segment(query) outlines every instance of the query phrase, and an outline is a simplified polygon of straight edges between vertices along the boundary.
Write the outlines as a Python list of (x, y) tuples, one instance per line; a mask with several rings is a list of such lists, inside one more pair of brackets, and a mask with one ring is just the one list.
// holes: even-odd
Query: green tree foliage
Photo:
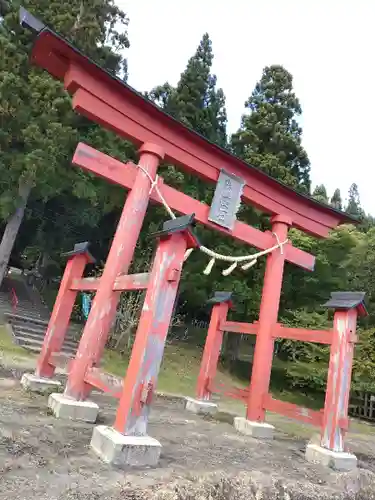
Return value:
[(300, 103), (293, 90), (293, 77), (283, 66), (274, 65), (264, 68), (261, 79), (245, 104), (248, 114), (243, 115), (241, 126), (237, 133), (232, 136), (232, 147), (235, 153), (249, 163), (261, 169), (271, 176), (300, 191), (308, 193), (310, 189), (310, 163), (306, 152), (301, 143), (302, 130), (297, 121), (302, 112)]
[[(69, 97), (60, 83), (38, 68), (30, 67), (29, 58), (32, 36), (19, 25), (18, 15), (19, 1), (1, 2), (2, 21), (0, 27), (0, 98), (1, 127), (0, 132), (0, 218), (7, 222), (0, 246), (0, 284), (5, 273), (11, 251), (21, 223), (27, 203), (31, 195), (35, 198), (45, 200), (69, 191), (78, 198), (86, 198), (95, 206), (101, 198), (98, 180), (90, 181), (88, 176), (71, 168), (70, 162), (74, 148), (79, 139), (91, 137), (94, 143), (102, 137), (110, 135), (73, 113)], [(126, 77), (126, 62), (118, 52), (129, 46), (127, 35), (127, 17), (115, 4), (113, 0), (97, 0), (89, 4), (78, 0), (69, 0), (63, 4), (55, 0), (25, 0), (22, 5), (68, 38), (88, 55), (110, 70)], [(111, 142), (118, 145), (119, 141), (112, 137)]]
[(312, 194), (312, 197), (318, 201), (322, 203), (328, 204), (329, 199), (328, 198), (327, 192), (325, 186), (322, 184), (316, 186)]
[(360, 230), (364, 232), (366, 232), (371, 229), (375, 227), (375, 219), (372, 215), (364, 213), (362, 217), (361, 223), (359, 226)]
[[(194, 54), (188, 61), (185, 71), (181, 74), (180, 79), (176, 87), (172, 87), (168, 82), (153, 89), (147, 96), (169, 114), (210, 141), (222, 146), (226, 146), (227, 142), (226, 126), (227, 122), (227, 115), (225, 105), (225, 97), (222, 89), (216, 89), (216, 76), (211, 71), (214, 56), (211, 41), (207, 32), (202, 38)], [(213, 189), (196, 177), (177, 170), (174, 166), (169, 165), (164, 168), (164, 174), (166, 181), (201, 201), (211, 202)]]
[[(216, 76), (211, 73), (213, 58), (212, 43), (208, 34), (204, 34), (201, 41), (194, 54), (188, 61), (185, 71), (181, 74), (180, 79), (176, 87), (172, 87), (168, 82), (153, 89), (147, 96), (169, 114), (207, 139), (221, 146), (225, 146), (227, 142), (226, 126), (227, 122), (227, 117), (225, 105), (225, 97), (222, 89), (216, 89)], [(173, 166), (169, 165), (164, 168), (163, 174), (167, 182), (176, 187), (184, 190), (184, 192), (202, 201), (210, 202), (213, 194), (212, 188), (195, 176), (184, 173), (178, 170)]]
[(358, 243), (358, 231), (352, 226), (342, 226), (331, 233), (330, 237), (324, 240), (313, 238), (297, 230), (291, 230), (289, 236), (295, 246), (310, 253), (316, 257), (315, 268), (313, 272), (307, 272), (290, 264), (286, 264), (286, 269), (283, 286), (283, 293), (281, 301), (281, 315), (289, 317), (290, 313), (296, 310), (305, 309), (311, 312), (316, 311), (328, 298), (332, 291), (348, 289), (347, 270), (352, 253)]
[(375, 265), (375, 228), (373, 227), (366, 232), (361, 232), (357, 231), (355, 234), (356, 240), (356, 245), (350, 253), (348, 262), (346, 266), (346, 271), (350, 289), (361, 291), (365, 291), (367, 295), (368, 308), (370, 315), (365, 324), (371, 326), (375, 326), (375, 277), (374, 273)]
[(189, 59), (186, 70), (182, 73), (176, 89), (167, 83), (152, 90), (148, 96), (168, 113), (209, 140), (222, 146), (226, 146), (226, 128), (227, 118), (225, 106), (225, 97), (222, 89), (217, 89), (217, 80), (215, 75), (211, 74), (211, 70), (213, 59), (212, 43), (207, 32), (203, 37), (194, 55)]
[(366, 214), (361, 205), (359, 192), (357, 184), (353, 183), (349, 188), (348, 197), (348, 201), (346, 206), (345, 211), (352, 216), (358, 221), (358, 229), (362, 232), (366, 232), (375, 226), (374, 219), (370, 214)]
[(345, 210), (349, 214), (355, 217), (360, 217), (363, 213), (361, 208), (360, 199), (357, 183), (353, 183), (350, 187), (349, 189), (348, 196), (348, 202)]
[(342, 210), (343, 206), (342, 201), (340, 189), (336, 189), (333, 194), (330, 201), (330, 205), (334, 207), (334, 208), (338, 210)]
[(374, 393), (375, 391), (375, 332), (373, 327), (366, 329), (360, 329), (358, 332), (358, 342), (355, 348), (355, 353), (353, 365), (352, 390), (355, 391), (366, 391)]
[[(374, 305), (375, 284), (372, 271), (375, 265), (375, 228), (371, 228), (366, 232), (353, 226), (347, 225), (334, 230), (326, 240), (313, 239), (296, 231), (291, 232), (292, 243), (316, 255), (316, 267), (314, 272), (310, 274), (304, 273), (299, 270), (291, 272), (287, 269), (285, 275), (280, 315), (282, 322), (288, 325), (319, 329), (332, 328), (332, 313), (328, 314), (321, 306), (328, 298), (331, 291), (365, 291), (369, 316), (359, 321), (359, 343), (356, 348), (353, 377), (353, 390), (375, 390), (373, 375), (375, 371), (374, 330), (375, 326)], [(285, 366), (287, 378), (291, 386), (298, 387), (306, 391), (324, 391), (329, 357), (329, 348), (314, 344), (289, 341), (281, 341), (279, 353), (286, 362)]]

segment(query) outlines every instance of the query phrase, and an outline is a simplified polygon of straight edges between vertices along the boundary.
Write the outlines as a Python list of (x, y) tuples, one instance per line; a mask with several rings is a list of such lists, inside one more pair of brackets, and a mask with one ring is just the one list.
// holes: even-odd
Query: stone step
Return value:
[[(7, 277), (3, 283), (0, 293), (0, 313), (7, 322), (11, 324), (13, 330), (15, 342), (33, 352), (39, 353), (42, 347), (50, 316), (50, 312), (41, 299), (39, 292), (28, 285), (27, 280), (23, 277), (13, 277), (13, 275)], [(78, 346), (77, 338), (79, 340), (82, 329), (82, 325), (70, 324), (61, 352), (70, 355), (74, 355)], [(18, 302), (15, 309), (12, 305), (12, 288), (16, 293)]]
[(23, 344), (19, 343), (19, 346), (22, 347), (27, 350), (32, 352), (36, 354), (39, 354), (41, 350), (40, 346), (36, 346), (29, 344)]
[[(30, 313), (39, 314), (44, 313), (48, 316), (48, 311), (41, 311), (33, 306), (33, 304), (18, 304), (16, 308), (16, 311), (29, 311)], [(5, 309), (13, 311), (14, 309), (11, 303), (5, 303), (0, 300), (0, 309)]]
[[(27, 337), (20, 336), (16, 334), (16, 338), (17, 342), (20, 346), (30, 348), (35, 352), (40, 352), (43, 344), (43, 339), (31, 339)], [(65, 353), (71, 354), (75, 354), (76, 350), (76, 347), (74, 347), (68, 346), (64, 344), (62, 348), (62, 352)]]
[(22, 309), (31, 310), (39, 313), (42, 312), (49, 312), (37, 307), (34, 304), (30, 302), (25, 302), (25, 301), (23, 302), (18, 302), (16, 308), (17, 309)]
[(11, 322), (13, 329), (22, 330), (26, 330), (30, 332), (38, 335), (44, 337), (44, 336), (46, 332), (47, 328), (46, 326), (38, 325), (34, 323), (30, 323), (18, 321), (13, 321)]
[[(44, 339), (44, 333), (32, 331), (32, 330), (27, 328), (14, 328), (15, 335), (18, 339), (18, 337), (28, 338), (32, 340), (42, 341), (43, 343)], [(70, 337), (66, 337), (64, 340), (64, 345), (66, 345), (75, 348), (78, 346), (78, 342), (74, 340), (74, 339)]]
[[(28, 331), (34, 334), (44, 337), (47, 329), (47, 327), (31, 323), (30, 324), (23, 322), (11, 322), (13, 328), (19, 330)], [(69, 328), (67, 334), (65, 337), (67, 340), (76, 341), (79, 336), (80, 332), (70, 329)]]
[(1, 312), (5, 315), (12, 315), (17, 314), (18, 316), (29, 317), (27, 318), (38, 319), (44, 321), (44, 320), (48, 320), (48, 317), (44, 317), (36, 313), (33, 313), (29, 311), (17, 311), (17, 313), (12, 312), (14, 311), (2, 309), (0, 307), (0, 312)]
[[(19, 306), (32, 307), (38, 307), (38, 311), (40, 309), (44, 310), (46, 308), (44, 307), (40, 307), (35, 305), (32, 301), (18, 298), (17, 307)], [(9, 295), (0, 294), (0, 302), (5, 305), (12, 305), (12, 297)]]
[[(14, 331), (18, 331), (33, 335), (42, 339), (44, 338), (48, 325), (48, 321), (42, 320), (39, 318), (31, 318), (28, 316), (23, 316), (12, 314), (5, 314), (4, 316), (7, 321), (12, 325)], [(70, 324), (65, 339), (70, 342), (77, 344), (80, 338), (82, 330), (82, 325), (78, 324)]]
[(11, 322), (13, 323), (18, 322), (29, 323), (33, 323), (47, 327), (48, 325), (48, 320), (36, 317), (34, 317), (27, 315), (22, 315), (10, 313), (11, 314), (6, 314), (6, 318)]
[[(17, 321), (11, 321), (13, 328), (19, 330), (28, 331), (37, 335), (44, 337), (47, 329), (47, 325), (40, 325), (35, 323), (31, 323), (15, 320)], [(81, 334), (81, 328), (76, 328), (70, 326), (65, 337), (66, 340), (74, 341), (75, 342), (79, 341)]]
[[(35, 326), (46, 329), (48, 325), (49, 320), (48, 318), (32, 317), (34, 316), (16, 314), (10, 313), (6, 313), (5, 316), (8, 321), (13, 324), (17, 324), (18, 325), (27, 323), (28, 324), (33, 324), (35, 329)], [(69, 329), (72, 332), (80, 333), (82, 329), (82, 325), (73, 323), (70, 323)]]
[[(0, 295), (0, 303), (6, 305), (11, 305), (12, 307), (12, 301), (11, 297), (7, 297), (3, 296)], [(18, 300), (17, 306), (23, 306), (27, 307), (30, 306), (34, 306), (34, 304), (32, 302), (23, 300)]]
[[(39, 346), (34, 345), (30, 344), (23, 344), (23, 346), (20, 342), (18, 345), (23, 348), (27, 350), (36, 354), (39, 354), (41, 350), (41, 347)], [(61, 354), (74, 359), (76, 352), (65, 351), (64, 346), (63, 347), (61, 353)]]
[[(7, 319), (12, 320), (12, 323), (17, 323), (21, 324), (28, 323), (33, 323), (35, 327), (44, 328), (49, 324), (49, 318), (32, 317), (25, 315), (16, 315), (11, 313), (6, 314)], [(81, 331), (83, 325), (78, 324), (74, 323), (70, 323), (70, 327), (72, 331), (77, 331), (77, 332)]]

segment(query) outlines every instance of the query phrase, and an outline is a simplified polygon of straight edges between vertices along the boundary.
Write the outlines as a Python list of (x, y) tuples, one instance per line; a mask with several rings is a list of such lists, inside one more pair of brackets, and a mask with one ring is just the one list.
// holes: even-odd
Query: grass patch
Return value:
[[(158, 390), (162, 392), (192, 396), (195, 394), (195, 390), (202, 354), (201, 349), (184, 343), (175, 343), (166, 345), (162, 364), (158, 379)], [(104, 355), (103, 362), (103, 369), (108, 372), (121, 377), (125, 375), (129, 360), (129, 354), (125, 353), (122, 355), (113, 351), (107, 350)], [(216, 379), (217, 383), (230, 386), (235, 385), (239, 387), (245, 387), (245, 382), (231, 375), (225, 369), (219, 369)]]
[(375, 427), (373, 423), (357, 420), (352, 419), (350, 422), (349, 426), (349, 430), (350, 434), (355, 435), (362, 435), (375, 436)]
[[(194, 396), (202, 354), (202, 349), (185, 343), (166, 344), (162, 365), (158, 380), (158, 391), (179, 395)], [(308, 408), (317, 409), (322, 408), (324, 404), (324, 395), (305, 394), (295, 390), (283, 389), (278, 385), (270, 389), (274, 398), (300, 405)], [(314, 432), (314, 428), (310, 426), (284, 417), (270, 412), (267, 416), (267, 421), (283, 432), (296, 438), (308, 440)], [(14, 343), (12, 336), (6, 326), (0, 324), (0, 361), (2, 356), (12, 358), (13, 361), (35, 358), (34, 354)], [(120, 377), (125, 376), (129, 360), (129, 353), (122, 354), (108, 349), (104, 352), (102, 367), (105, 371)], [(220, 396), (219, 405), (222, 410), (222, 420), (232, 424), (234, 414), (245, 416), (245, 403), (236, 399)], [(243, 377), (238, 377), (222, 367), (219, 368), (215, 382), (226, 387), (235, 386), (239, 388), (246, 388), (250, 382)], [(350, 420), (350, 435), (355, 436), (375, 436), (375, 425), (357, 420)]]
[[(166, 345), (162, 364), (158, 380), (158, 390), (167, 393), (194, 396), (202, 355), (201, 348), (184, 343), (175, 343)], [(315, 409), (322, 408), (324, 401), (313, 395), (308, 395), (295, 391), (282, 390), (278, 387), (272, 390), (272, 394), (276, 398), (310, 408)], [(120, 377), (125, 376), (129, 360), (129, 353), (122, 354), (108, 349), (104, 352), (102, 366), (105, 371)], [(5, 325), (0, 325), (0, 355), (24, 358), (34, 358), (35, 356), (27, 350), (14, 343), (12, 336)], [(241, 388), (247, 387), (249, 383), (245, 377), (239, 377), (220, 366), (214, 383), (221, 384), (225, 387), (235, 386)], [(240, 401), (221, 396), (222, 407), (239, 414), (244, 414), (244, 403)]]
[[(162, 364), (158, 380), (158, 391), (189, 396), (194, 396), (202, 355), (202, 349), (185, 343), (175, 343), (166, 345)], [(297, 391), (282, 389), (279, 384), (271, 388), (274, 398), (289, 402), (312, 409), (320, 409), (324, 404), (324, 395), (304, 394)], [(125, 375), (129, 360), (129, 353), (120, 354), (114, 351), (106, 350), (103, 361), (103, 369), (108, 372), (121, 377)], [(214, 383), (228, 387), (235, 386), (241, 388), (248, 387), (250, 378), (244, 377), (242, 373), (234, 374), (220, 366)], [(244, 414), (244, 402), (221, 396), (222, 406), (229, 411), (235, 412), (240, 414)]]
[(11, 333), (5, 325), (0, 325), (0, 355), (9, 355), (23, 357), (23, 358), (33, 356), (30, 352), (14, 343)]
[(103, 356), (102, 363), (103, 370), (107, 372), (117, 376), (124, 377), (125, 375), (129, 360), (129, 353), (121, 354), (112, 350), (106, 349)]
[(299, 390), (283, 390), (278, 388), (274, 390), (271, 386), (271, 392), (274, 398), (301, 406), (307, 408), (315, 410), (320, 410), (324, 405), (324, 394), (312, 394), (314, 393), (308, 394), (297, 391)]

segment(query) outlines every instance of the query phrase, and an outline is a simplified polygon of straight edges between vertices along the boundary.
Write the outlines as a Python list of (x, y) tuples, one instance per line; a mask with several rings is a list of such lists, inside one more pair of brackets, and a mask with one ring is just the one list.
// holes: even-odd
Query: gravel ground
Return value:
[[(263, 499), (305, 500), (318, 498), (367, 499), (375, 498), (375, 437), (371, 435), (350, 437), (349, 444), (359, 459), (360, 470), (346, 474), (340, 474), (306, 463), (304, 459), (305, 441), (279, 431), (272, 442), (259, 441), (237, 434), (231, 425), (194, 416), (185, 412), (181, 402), (158, 398), (154, 404), (148, 433), (163, 444), (159, 466), (154, 469), (132, 469), (124, 471), (110, 467), (99, 460), (89, 448), (93, 425), (55, 419), (48, 411), (46, 397), (23, 392), (18, 382), (23, 370), (2, 367), (0, 371), (0, 499), (15, 500), (100, 499), (149, 499), (178, 500), (189, 499), (242, 500)], [(99, 423), (112, 425), (117, 402), (103, 395), (93, 394), (101, 409)]]

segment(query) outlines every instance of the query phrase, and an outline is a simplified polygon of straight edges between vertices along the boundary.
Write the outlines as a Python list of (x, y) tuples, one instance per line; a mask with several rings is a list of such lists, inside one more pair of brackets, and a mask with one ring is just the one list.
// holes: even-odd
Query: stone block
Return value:
[(42, 394), (50, 394), (59, 390), (62, 386), (61, 382), (57, 380), (46, 378), (39, 377), (34, 374), (24, 373), (21, 379), (21, 385), (25, 390)]
[(264, 422), (263, 423), (250, 421), (245, 418), (241, 417), (234, 417), (234, 426), (237, 431), (243, 434), (251, 436), (258, 439), (273, 439), (274, 431), (275, 430), (274, 426)]
[(308, 462), (320, 464), (326, 467), (332, 468), (337, 471), (349, 471), (353, 470), (357, 468), (357, 459), (355, 455), (349, 453), (343, 452), (337, 452), (327, 449), (315, 444), (308, 444), (306, 450), (305, 457)]
[(91, 447), (98, 456), (105, 462), (118, 467), (135, 466), (141, 467), (148, 466), (156, 466), (159, 460), (161, 449), (161, 445), (157, 440), (147, 436), (127, 436), (120, 433), (111, 427), (101, 425), (94, 427), (91, 443)]
[(195, 398), (185, 397), (185, 409), (193, 413), (201, 415), (209, 414), (211, 415), (217, 413), (218, 408), (217, 404), (209, 401), (194, 399)]
[(56, 418), (60, 418), (86, 422), (91, 423), (95, 423), (99, 412), (99, 406), (95, 403), (91, 401), (77, 401), (62, 394), (54, 393), (49, 396), (48, 406), (52, 411)]

